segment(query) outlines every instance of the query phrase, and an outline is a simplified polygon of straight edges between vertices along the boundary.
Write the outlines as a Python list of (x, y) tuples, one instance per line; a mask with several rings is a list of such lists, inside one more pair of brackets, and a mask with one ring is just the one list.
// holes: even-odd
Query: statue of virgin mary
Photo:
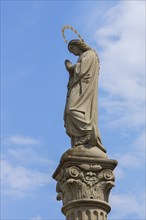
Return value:
[(66, 68), (69, 73), (69, 77), (67, 97), (66, 102), (64, 114), (64, 120), (65, 124), (66, 132), (71, 139), (72, 147), (81, 145), (88, 146), (93, 147), (91, 146), (96, 146), (105, 152), (106, 152), (102, 145), (98, 127), (98, 112), (97, 108), (98, 86), (99, 64), (99, 60), (97, 55), (95, 51), (89, 47), (86, 43), (78, 39), (76, 40), (71, 40), (68, 44), (68, 50), (76, 56), (80, 56), (79, 57), (76, 64), (74, 66), (69, 60), (65, 60), (65, 64)]

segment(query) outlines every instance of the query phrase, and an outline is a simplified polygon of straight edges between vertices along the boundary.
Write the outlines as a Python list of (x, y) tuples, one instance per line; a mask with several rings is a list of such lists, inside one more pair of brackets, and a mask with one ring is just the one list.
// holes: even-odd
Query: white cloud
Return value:
[[(134, 186), (133, 185), (136, 168), (139, 173), (139, 181), (143, 179), (145, 164), (145, 134), (144, 130), (145, 124), (145, 1), (117, 1), (111, 8), (98, 17), (94, 13), (87, 17), (91, 24), (88, 28), (88, 34), (93, 33), (93, 27), (96, 31), (94, 35), (95, 44), (94, 44), (99, 54), (100, 61), (99, 90), (99, 128), (101, 126), (111, 132), (116, 132), (117, 145), (120, 145), (116, 152), (111, 154), (111, 158), (116, 158), (119, 163), (115, 170), (116, 179), (121, 186), (123, 185), (121, 179), (124, 178), (125, 183), (131, 184), (131, 192), (134, 187), (139, 191), (139, 186)], [(144, 196), (140, 200), (140, 195), (123, 194), (112, 196), (112, 208), (117, 211), (111, 215), (111, 219), (129, 219), (129, 215), (133, 215), (133, 219), (139, 219), (144, 217), (144, 211), (141, 204), (144, 204)], [(124, 145), (121, 153), (121, 145)], [(94, 8), (93, 11), (98, 10), (98, 8)], [(122, 193), (123, 188), (119, 189)], [(91, 35), (89, 37), (91, 40)]]
[(118, 159), (119, 165), (123, 167), (129, 168), (134, 167), (141, 167), (141, 158), (137, 157), (137, 155), (133, 155), (129, 153), (121, 155), (120, 156)]
[(4, 193), (11, 194), (18, 196), (20, 196), (26, 194), (27, 194), (28, 191), (38, 189), (36, 188), (42, 187), (49, 184), (51, 181), (51, 176), (47, 173), (32, 169), (27, 168), (23, 166), (14, 164), (9, 162), (6, 160), (2, 160), (1, 163), (1, 178), (2, 188), (4, 191)]
[(12, 144), (19, 145), (17, 144), (22, 145), (35, 145), (40, 144), (40, 141), (36, 139), (29, 137), (20, 136), (14, 135), (16, 136), (10, 136), (4, 139), (4, 142), (8, 144), (9, 143), (10, 144)]
[(146, 141), (145, 143), (146, 139), (145, 140), (146, 135), (145, 130), (144, 132), (141, 132), (138, 136), (137, 134), (137, 138), (133, 140), (132, 144), (131, 145), (131, 149), (132, 147), (137, 154), (137, 156), (143, 158), (146, 152), (145, 145)]
[(127, 215), (128, 217), (128, 219), (144, 219), (145, 215), (145, 205), (143, 202), (145, 195), (144, 197), (144, 192), (142, 195), (139, 191), (139, 194), (136, 195), (131, 193), (127, 194), (111, 194), (110, 199), (110, 204), (112, 208), (112, 213), (111, 211), (110, 218), (108, 218), (112, 220), (117, 219), (115, 220), (120, 219), (118, 220), (126, 219)]
[(114, 171), (116, 179), (116, 181), (121, 179), (125, 177), (125, 173), (122, 168), (119, 167), (119, 163), (118, 165)]
[(39, 189), (41, 187), (47, 186), (52, 182), (52, 178), (51, 176), (53, 172), (53, 168), (55, 164), (56, 165), (54, 161), (50, 160), (43, 155), (41, 154), (40, 150), (36, 148), (35, 149), (31, 146), (35, 144), (39, 144), (41, 143), (37, 140), (29, 137), (16, 136), (12, 136), (4, 140), (4, 143), (6, 147), (6, 148), (3, 149), (1, 165), (1, 175), (2, 189), (2, 193), (12, 195), (14, 195), (18, 197), (22, 196), (26, 196), (30, 194), (30, 191)]
[(38, 214), (36, 217), (32, 218), (32, 220), (43, 220)]
[(35, 164), (35, 166), (39, 165), (40, 166), (47, 166), (47, 167), (55, 165), (55, 162), (45, 157), (40, 155), (40, 154), (37, 153), (37, 150), (34, 150), (27, 146), (25, 146), (25, 148), (16, 147), (8, 149), (6, 155), (5, 153), (5, 157), (3, 154), (3, 158), (8, 158), (12, 161), (14, 162), (18, 161), (16, 162), (20, 164), (25, 164), (29, 165), (31, 164)]
[[(144, 141), (145, 135), (144, 129), (145, 119), (145, 1), (118, 1), (111, 9), (104, 13), (101, 19), (102, 26), (98, 27), (94, 37), (97, 48), (101, 48), (99, 54), (101, 66), (99, 84), (100, 91), (99, 94), (99, 108), (101, 112), (100, 119), (100, 124), (110, 130), (118, 129), (119, 133), (119, 137), (124, 146), (129, 148), (121, 154), (115, 154), (115, 158), (119, 161), (119, 167), (120, 171), (119, 177), (125, 176), (125, 168), (141, 168), (144, 164), (144, 149), (145, 145)], [(126, 137), (129, 142), (125, 142)], [(104, 114), (101, 113), (103, 109)], [(91, 16), (92, 20), (93, 16)]]
[(106, 97), (99, 98), (99, 104), (101, 109), (105, 109), (104, 110), (106, 113), (106, 118), (104, 114), (100, 116), (101, 121), (102, 125), (103, 123), (108, 129), (109, 127), (113, 129), (122, 128), (123, 132), (127, 129), (125, 128), (132, 129), (138, 129), (144, 126), (144, 116), (145, 112), (144, 107), (144, 102), (142, 107), (135, 103), (137, 102), (133, 102), (129, 99), (130, 100), (121, 100), (120, 97), (116, 97), (116, 100), (112, 97), (108, 95), (104, 96)]
[(127, 151), (122, 153), (115, 153), (115, 154), (111, 156), (115, 158), (118, 160), (118, 167), (117, 167), (115, 172), (117, 173), (117, 177), (120, 178), (125, 177), (125, 172), (130, 169), (134, 169), (136, 168), (141, 169), (144, 175), (145, 169), (144, 171), (145, 167), (145, 132), (140, 132), (140, 134), (133, 138), (133, 141), (129, 145)]
[(102, 49), (99, 54), (101, 62), (101, 71), (100, 77), (99, 86), (101, 90), (106, 91), (106, 94), (99, 99), (99, 104), (100, 108), (104, 108), (106, 112), (107, 116), (105, 117), (109, 120), (103, 120), (110, 127), (115, 128), (124, 126), (132, 129), (138, 128), (144, 125), (145, 87), (145, 80), (144, 76), (145, 70), (145, 22), (144, 15), (145, 17), (144, 1), (120, 1), (106, 13), (102, 16), (104, 17), (102, 27), (99, 27), (95, 34), (95, 40), (98, 46), (103, 48)]

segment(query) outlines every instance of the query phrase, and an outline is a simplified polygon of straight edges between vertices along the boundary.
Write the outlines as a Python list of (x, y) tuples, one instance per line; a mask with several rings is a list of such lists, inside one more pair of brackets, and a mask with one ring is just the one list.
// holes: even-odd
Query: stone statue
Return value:
[(99, 132), (98, 125), (97, 103), (98, 85), (99, 63), (98, 57), (95, 51), (88, 46), (85, 42), (79, 39), (71, 40), (68, 45), (68, 50), (76, 56), (79, 56), (77, 63), (74, 66), (69, 60), (65, 60), (65, 64), (66, 68), (69, 73), (69, 77), (68, 90), (66, 104), (65, 108), (64, 117), (66, 132), (71, 139), (72, 146), (84, 145), (95, 146), (103, 149)]
[[(76, 56), (79, 56), (77, 62), (74, 66), (69, 60), (65, 60), (65, 64), (66, 68), (69, 73), (68, 91), (64, 115), (65, 127), (67, 133), (71, 139), (72, 147), (65, 152), (61, 157), (59, 165), (53, 175), (53, 177), (57, 182), (56, 190), (58, 194), (57, 196), (57, 200), (62, 200), (63, 205), (62, 210), (63, 214), (66, 216), (66, 220), (72, 220), (76, 219), (81, 220), (107, 220), (107, 215), (110, 211), (109, 196), (110, 191), (114, 185), (115, 179), (113, 171), (117, 164), (117, 160), (108, 159), (106, 151), (102, 145), (97, 122), (98, 122), (97, 105), (99, 62), (96, 52), (87, 45), (75, 29), (68, 25), (63, 27), (62, 32), (65, 41), (68, 45), (68, 50)], [(63, 32), (66, 28), (73, 30), (78, 35), (79, 39), (75, 40), (72, 40), (68, 43)]]

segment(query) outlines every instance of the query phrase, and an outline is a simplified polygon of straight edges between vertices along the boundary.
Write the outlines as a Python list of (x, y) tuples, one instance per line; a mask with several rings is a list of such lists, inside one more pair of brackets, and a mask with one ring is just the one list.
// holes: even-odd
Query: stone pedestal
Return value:
[(66, 220), (107, 220), (107, 215), (110, 211), (110, 207), (108, 203), (108, 199), (111, 188), (114, 186), (114, 176), (113, 171), (117, 164), (117, 161), (109, 159), (104, 151), (96, 147), (88, 148), (84, 146), (78, 146), (68, 150), (63, 154), (58, 167), (52, 177), (57, 181), (57, 185), (56, 190), (58, 194), (57, 196), (57, 200), (62, 200), (63, 204), (62, 211), (65, 216), (66, 216)]

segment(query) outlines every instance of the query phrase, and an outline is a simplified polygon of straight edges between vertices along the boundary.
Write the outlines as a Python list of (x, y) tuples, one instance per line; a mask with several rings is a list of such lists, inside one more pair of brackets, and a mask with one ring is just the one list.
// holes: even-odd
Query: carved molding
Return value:
[(104, 169), (102, 166), (94, 164), (79, 164), (81, 165), (65, 166), (63, 167), (58, 175), (57, 180), (57, 184), (56, 191), (58, 192), (57, 199), (63, 201), (63, 204), (66, 204), (71, 201), (82, 199), (92, 199), (101, 200), (107, 202), (108, 202), (108, 198), (110, 190), (114, 185), (114, 181), (115, 179), (112, 170), (108, 169)]
[(68, 217), (65, 219), (70, 220), (76, 220), (74, 219), (83, 220), (107, 220), (107, 215), (110, 211), (110, 207), (108, 203), (105, 202), (100, 200), (88, 199), (82, 199), (80, 200), (75, 200), (71, 202), (68, 203), (62, 207), (62, 211), (65, 216)]

